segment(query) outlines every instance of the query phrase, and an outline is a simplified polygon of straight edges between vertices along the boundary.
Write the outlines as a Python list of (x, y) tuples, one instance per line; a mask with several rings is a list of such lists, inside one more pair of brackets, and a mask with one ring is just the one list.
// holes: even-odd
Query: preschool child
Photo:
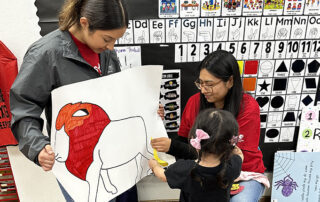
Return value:
[(212, 108), (208, 108), (199, 113), (194, 124), (189, 134), (190, 144), (198, 151), (198, 160), (187, 160), (181, 159), (171, 165), (165, 170), (153, 159), (149, 160), (149, 166), (155, 175), (161, 180), (168, 183), (171, 188), (181, 189), (180, 197), (180, 201), (187, 202), (224, 202), (230, 200), (230, 190), (234, 180), (240, 175), (241, 167), (243, 159), (243, 155), (241, 151), (236, 145), (238, 138), (238, 124), (232, 113), (225, 110)]

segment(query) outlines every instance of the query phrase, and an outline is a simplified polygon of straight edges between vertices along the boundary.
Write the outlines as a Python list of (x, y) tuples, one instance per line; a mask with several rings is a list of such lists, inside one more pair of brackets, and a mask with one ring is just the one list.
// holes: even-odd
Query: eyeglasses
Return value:
[(219, 81), (215, 83), (212, 81), (202, 81), (199, 79), (197, 79), (194, 83), (199, 90), (201, 90), (203, 88), (207, 91), (212, 91), (212, 87), (213, 88), (219, 84), (222, 80), (219, 80)]

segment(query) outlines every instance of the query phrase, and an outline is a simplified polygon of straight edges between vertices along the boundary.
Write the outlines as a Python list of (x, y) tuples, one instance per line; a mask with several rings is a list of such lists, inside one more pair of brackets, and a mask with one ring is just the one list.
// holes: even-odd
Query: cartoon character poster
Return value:
[(320, 196), (319, 176), (320, 174), (320, 157), (319, 152), (297, 152), (281, 151), (275, 153), (272, 185), (271, 202), (279, 202), (284, 201), (293, 202), (297, 201), (301, 202), (314, 201), (318, 201)]
[(216, 16), (220, 16), (221, 12), (221, 0), (201, 0), (201, 17), (207, 17)]
[(263, 14), (264, 16), (273, 15), (282, 15), (283, 13), (284, 4), (284, 0), (264, 0), (264, 7)]
[(222, 0), (222, 16), (240, 16), (242, 12), (242, 0)]
[(244, 0), (243, 3), (243, 16), (261, 16), (263, 11), (263, 0)]
[(55, 154), (55, 162), (53, 171), (59, 181), (75, 201), (108, 201), (130, 188), (146, 175), (151, 173), (146, 162), (152, 157), (152, 149), (150, 145), (151, 137), (167, 136), (162, 120), (157, 113), (158, 108), (162, 71), (162, 66), (144, 66), (130, 69), (108, 76), (64, 86), (53, 91), (52, 96), (53, 109), (52, 120), (51, 140)]
[(303, 0), (287, 0), (285, 1), (284, 10), (284, 15), (302, 15), (303, 13), (305, 1)]
[(320, 0), (306, 0), (305, 5), (304, 15), (318, 15), (320, 11)]
[(180, 17), (199, 17), (200, 15), (200, 0), (184, 0), (180, 2)]
[(179, 0), (159, 0), (159, 7), (158, 5), (159, 11), (159, 18), (175, 18), (179, 17)]

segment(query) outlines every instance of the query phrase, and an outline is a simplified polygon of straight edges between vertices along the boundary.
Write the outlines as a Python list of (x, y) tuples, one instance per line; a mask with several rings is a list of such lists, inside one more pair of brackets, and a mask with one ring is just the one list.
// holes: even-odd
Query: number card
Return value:
[(310, 54), (310, 58), (318, 58), (320, 55), (320, 40), (316, 40), (312, 41), (312, 46)]
[(300, 40), (299, 51), (298, 58), (309, 58), (310, 56), (312, 41), (308, 40), (302, 40), (301, 42)]
[(298, 138), (296, 151), (313, 152), (319, 152), (320, 150), (319, 143), (320, 145), (320, 124), (319, 119), (320, 107), (318, 106), (309, 106), (311, 107), (307, 107), (303, 108), (301, 116), (301, 120), (300, 125)]
[(288, 41), (276, 41), (275, 44), (274, 59), (285, 59), (286, 57), (286, 53), (287, 45)]
[(261, 55), (261, 59), (273, 59), (274, 50), (275, 42), (273, 41), (264, 41), (263, 43)]
[(202, 61), (208, 54), (212, 52), (212, 47), (213, 47), (212, 43), (201, 43), (200, 46), (200, 59), (198, 60)]
[(237, 58), (237, 54), (238, 42), (226, 42), (226, 50), (230, 52), (230, 53), (234, 55), (235, 58)]
[(214, 43), (213, 44), (213, 48), (212, 49), (213, 51), (220, 50), (226, 50), (226, 43), (224, 42), (216, 42)]
[(299, 41), (295, 41), (291, 40), (292, 41), (288, 41), (286, 56), (286, 58), (296, 58), (298, 57), (299, 45)]
[(175, 63), (180, 63), (187, 62), (187, 53), (188, 49), (187, 44), (175, 44)]
[(187, 58), (187, 62), (198, 62), (200, 59), (200, 44), (198, 43), (194, 43), (196, 44), (188, 44), (188, 48), (186, 49), (188, 49)]
[(250, 54), (249, 52), (250, 58), (255, 59), (261, 59), (262, 43), (263, 42), (254, 41), (252, 42), (250, 42)]
[(237, 56), (237, 60), (245, 60), (249, 59), (250, 47), (250, 42), (239, 42), (238, 44), (239, 48), (238, 46)]

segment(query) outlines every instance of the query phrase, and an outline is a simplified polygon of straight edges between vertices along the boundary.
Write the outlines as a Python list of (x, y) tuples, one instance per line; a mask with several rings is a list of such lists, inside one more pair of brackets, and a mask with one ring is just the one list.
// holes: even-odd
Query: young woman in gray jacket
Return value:
[[(67, 0), (62, 9), (59, 16), (59, 29), (48, 34), (32, 44), (26, 53), (18, 75), (10, 91), (10, 104), (12, 115), (12, 130), (16, 138), (19, 142), (19, 148), (25, 156), (35, 163), (39, 165), (46, 171), (51, 170), (54, 163), (54, 154), (50, 145), (51, 109), (51, 91), (61, 86), (104, 76), (120, 71), (119, 61), (113, 48), (116, 40), (123, 36), (128, 26), (128, 19), (127, 10), (122, 0)], [(42, 132), (44, 121), (39, 117), (44, 109), (47, 121), (47, 129), (49, 137), (43, 135)], [(67, 201), (72, 201), (67, 197)]]

